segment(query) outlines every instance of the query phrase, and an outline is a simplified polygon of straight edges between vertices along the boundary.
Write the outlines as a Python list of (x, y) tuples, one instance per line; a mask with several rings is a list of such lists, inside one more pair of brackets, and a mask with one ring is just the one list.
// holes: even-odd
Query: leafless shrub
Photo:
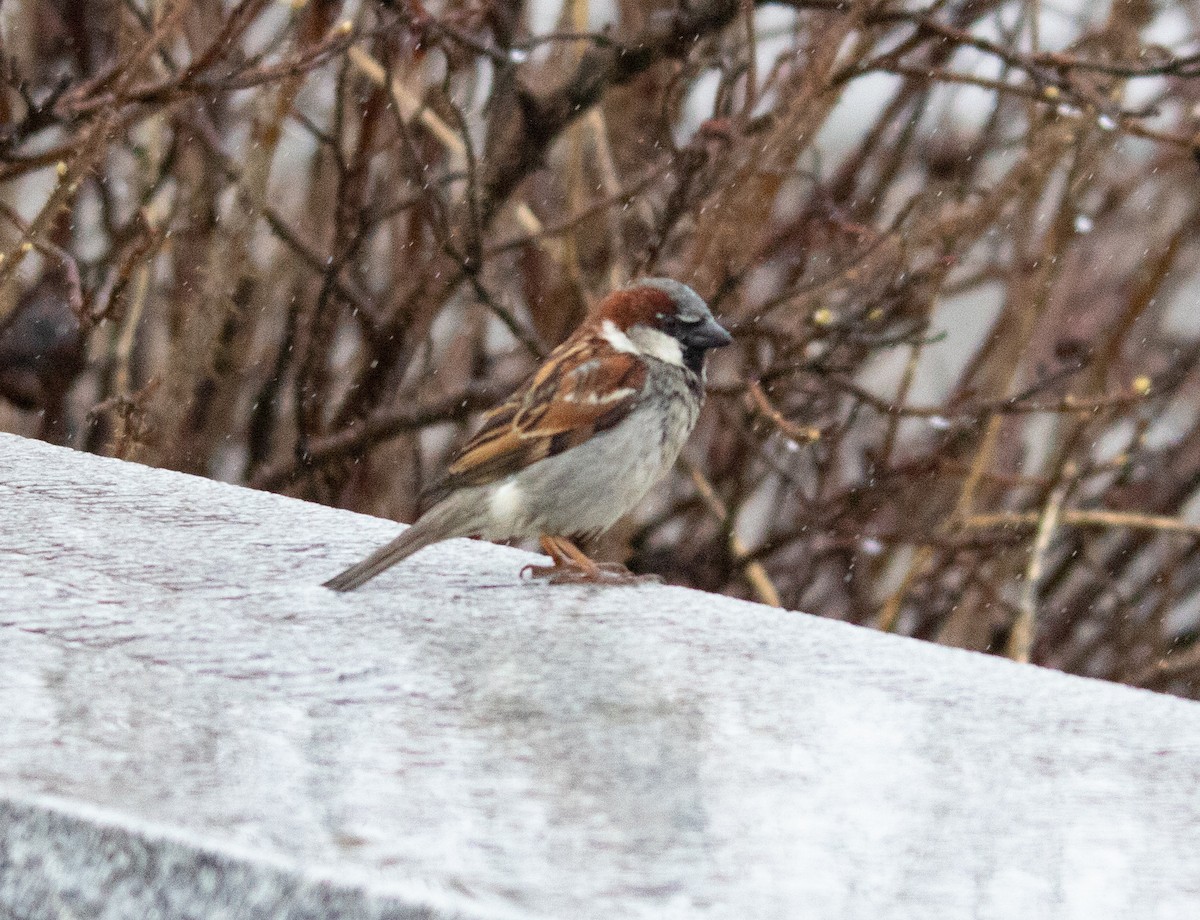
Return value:
[(1184, 0), (1084, 3), (1072, 12), (1017, 0), (949, 0), (933, 4), (836, 0), (568, 3), (547, 27), (543, 7), (510, 2), (195, 0), (12, 0), (0, 6), (4, 82), (0, 113), (0, 393), (10, 399), (0, 424), (81, 447), (406, 519), (479, 412), (519, 380), (610, 286), (649, 272), (692, 282), (736, 331), (738, 345), (715, 358), (710, 405), (677, 476), (602, 549), (671, 580), (1073, 671), (1194, 696), (1200, 688), (1200, 560), (1195, 496), (1200, 485), (1200, 329), (1195, 306), (1200, 229), (1198, 4)]

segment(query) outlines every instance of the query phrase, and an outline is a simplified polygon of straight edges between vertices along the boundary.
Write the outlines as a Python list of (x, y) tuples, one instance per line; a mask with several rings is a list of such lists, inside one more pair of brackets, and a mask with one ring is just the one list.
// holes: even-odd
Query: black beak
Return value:
[(697, 326), (685, 329), (679, 337), (684, 345), (689, 348), (705, 349), (722, 347), (728, 345), (733, 341), (729, 332), (713, 319), (709, 318)]

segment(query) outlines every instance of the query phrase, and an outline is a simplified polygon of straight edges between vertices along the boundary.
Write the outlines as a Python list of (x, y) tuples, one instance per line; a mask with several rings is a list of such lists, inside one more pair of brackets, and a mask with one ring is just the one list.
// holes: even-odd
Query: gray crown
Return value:
[(652, 287), (662, 291), (670, 296), (677, 306), (680, 318), (686, 321), (699, 321), (713, 318), (712, 314), (704, 300), (690, 287), (678, 281), (668, 278), (652, 277), (639, 279), (629, 285), (628, 288), (645, 287)]

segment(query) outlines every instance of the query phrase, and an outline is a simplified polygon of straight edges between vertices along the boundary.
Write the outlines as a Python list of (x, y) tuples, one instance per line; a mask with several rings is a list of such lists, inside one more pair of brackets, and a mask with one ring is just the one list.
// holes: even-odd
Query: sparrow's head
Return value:
[(715, 319), (704, 300), (685, 284), (666, 278), (645, 278), (608, 295), (596, 308), (593, 318), (599, 324), (600, 332), (614, 348), (687, 368), (698, 376), (703, 373), (705, 353), (708, 349), (729, 345), (733, 338)]

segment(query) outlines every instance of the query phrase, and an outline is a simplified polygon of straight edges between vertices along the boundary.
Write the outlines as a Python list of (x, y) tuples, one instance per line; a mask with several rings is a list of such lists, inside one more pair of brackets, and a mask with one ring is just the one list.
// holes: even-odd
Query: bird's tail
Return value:
[(324, 583), (325, 587), (338, 592), (351, 591), (427, 546), (457, 536), (465, 536), (469, 532), (458, 519), (457, 509), (448, 502), (444, 502), (432, 508), (415, 523), (391, 541), (364, 559)]

